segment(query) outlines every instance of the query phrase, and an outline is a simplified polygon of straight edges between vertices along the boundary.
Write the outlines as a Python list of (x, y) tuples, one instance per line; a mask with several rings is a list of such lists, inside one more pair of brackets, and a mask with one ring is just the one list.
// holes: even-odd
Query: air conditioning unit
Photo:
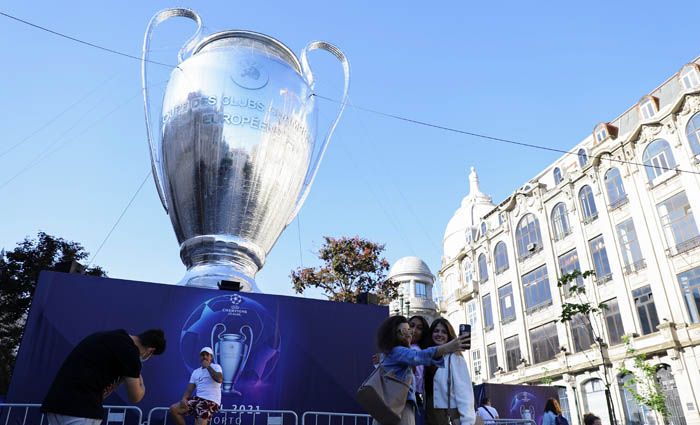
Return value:
[(537, 246), (537, 244), (535, 243), (531, 243), (527, 245), (527, 250), (531, 252), (535, 250)]

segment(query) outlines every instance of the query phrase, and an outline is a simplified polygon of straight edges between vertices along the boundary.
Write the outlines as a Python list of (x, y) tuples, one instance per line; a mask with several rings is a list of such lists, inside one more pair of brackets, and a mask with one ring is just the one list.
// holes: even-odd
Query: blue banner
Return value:
[[(138, 405), (145, 413), (154, 407), (168, 406), (181, 398), (194, 368), (199, 367), (199, 349), (209, 345), (215, 350), (215, 362), (223, 367), (222, 409), (292, 410), (297, 412), (318, 411), (362, 413), (355, 400), (356, 389), (370, 373), (375, 331), (388, 314), (387, 307), (333, 302), (292, 297), (213, 290), (48, 272), (41, 275), (34, 297), (8, 395), (7, 402), (41, 403), (60, 365), (72, 348), (84, 337), (94, 332), (122, 328), (133, 335), (150, 328), (162, 328), (166, 333), (167, 349), (163, 355), (154, 357), (142, 366), (147, 395)], [(105, 400), (106, 405), (129, 405), (122, 387)]]
[(497, 384), (483, 384), (475, 386), (475, 402), (478, 408), (481, 402), (486, 396), (490, 399), (492, 407), (496, 409), (501, 419), (526, 419), (535, 421), (536, 424), (541, 424), (545, 405), (549, 398), (553, 398), (558, 400), (558, 394), (557, 387), (551, 386), (519, 385)]

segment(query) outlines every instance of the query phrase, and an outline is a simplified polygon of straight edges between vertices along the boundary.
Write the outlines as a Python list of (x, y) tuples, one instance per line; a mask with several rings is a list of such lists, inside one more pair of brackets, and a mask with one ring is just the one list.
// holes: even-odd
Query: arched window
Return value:
[(481, 283), (482, 283), (488, 280), (488, 273), (487, 262), (485, 254), (482, 253), (478, 258), (478, 263), (479, 279)]
[(619, 170), (616, 168), (610, 168), (605, 174), (604, 179), (610, 207), (614, 208), (623, 204), (627, 199), (627, 197)]
[(464, 262), (464, 273), (465, 283), (469, 283), (473, 281), (473, 270), (471, 261), (467, 258)]
[(588, 223), (596, 219), (598, 215), (597, 209), (591, 188), (587, 185), (582, 187), (579, 193), (579, 199), (581, 207), (583, 212), (584, 222)]
[(557, 167), (553, 170), (553, 174), (555, 185), (557, 185), (563, 181), (561, 170), (559, 167)]
[(583, 168), (588, 162), (588, 157), (585, 149), (581, 148), (578, 152), (578, 159), (580, 167)]
[(687, 125), (686, 130), (686, 135), (688, 139), (691, 149), (694, 155), (700, 155), (700, 113), (696, 113), (690, 120)]
[(625, 414), (625, 419), (624, 423), (634, 425), (646, 425), (649, 423), (647, 419), (652, 411), (645, 406), (638, 403), (628, 388), (630, 388), (634, 391), (636, 391), (636, 384), (632, 381), (633, 377), (631, 374), (627, 374), (618, 378), (619, 386)]
[(560, 240), (562, 239), (571, 233), (571, 227), (569, 223), (568, 216), (566, 206), (562, 201), (553, 208), (551, 218), (553, 226), (553, 231), (555, 240)]
[(673, 374), (669, 365), (665, 364), (660, 364), (657, 370), (656, 377), (664, 398), (665, 403), (668, 408), (668, 423), (673, 424), (683, 424), (687, 423), (682, 406), (685, 400), (680, 398)]
[(484, 220), (484, 222), (482, 222), (480, 226), (481, 236), (484, 237), (486, 236), (487, 232), (487, 224)]
[[(584, 412), (607, 412), (607, 403), (602, 379), (595, 378), (587, 381), (583, 384), (584, 400)], [(603, 424), (609, 425), (607, 415), (600, 415)]]
[(495, 261), (495, 273), (499, 274), (508, 269), (509, 267), (506, 244), (502, 241), (497, 243), (494, 253)]
[(516, 230), (516, 240), (518, 252), (518, 256), (521, 260), (527, 258), (542, 248), (541, 235), (538, 221), (534, 214), (530, 213), (521, 218)]
[(651, 184), (655, 178), (662, 175), (676, 167), (675, 160), (669, 143), (663, 139), (657, 139), (648, 145), (643, 154), (643, 161), (648, 179)]

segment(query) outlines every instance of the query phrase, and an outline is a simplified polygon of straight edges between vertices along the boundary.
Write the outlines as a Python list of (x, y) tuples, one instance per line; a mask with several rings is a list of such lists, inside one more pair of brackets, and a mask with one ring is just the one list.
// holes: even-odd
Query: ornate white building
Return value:
[[(637, 353), (643, 353), (657, 368), (657, 377), (663, 389), (670, 413), (669, 424), (700, 424), (700, 234), (697, 214), (700, 204), (700, 58), (677, 73), (614, 120), (596, 125), (591, 134), (571, 150), (578, 155), (564, 155), (496, 206), (480, 191), (475, 170), (470, 173), (470, 190), (445, 231), (443, 260), (438, 276), (442, 283), (441, 311), (456, 326), (467, 321), (473, 325), (473, 341), (469, 359), (474, 382), (551, 384), (559, 387), (559, 396), (572, 424), (578, 424), (583, 413), (593, 411), (609, 424), (604, 388), (606, 371), (618, 423), (649, 424), (653, 419), (647, 408), (638, 404), (622, 384), (630, 377), (621, 374), (626, 351), (623, 336), (629, 336)], [(591, 303), (606, 302), (609, 308), (602, 317), (581, 318), (566, 324), (558, 320), (570, 293), (556, 284), (560, 275), (576, 270), (595, 270), (595, 277), (582, 280)], [(594, 341), (600, 336), (603, 349)]]
[(399, 295), (398, 299), (391, 302), (389, 308), (391, 315), (400, 314), (410, 317), (414, 315), (420, 315), (426, 318), (430, 322), (438, 316), (437, 307), (433, 299), (433, 286), (435, 278), (426, 263), (417, 257), (410, 256), (404, 257), (396, 261), (389, 270), (388, 279), (394, 282), (400, 282)]

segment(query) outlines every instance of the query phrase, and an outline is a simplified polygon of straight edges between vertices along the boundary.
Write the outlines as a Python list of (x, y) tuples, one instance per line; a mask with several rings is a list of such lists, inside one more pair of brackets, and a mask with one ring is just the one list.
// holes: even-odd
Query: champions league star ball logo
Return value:
[(240, 395), (256, 385), (267, 380), (275, 369), (280, 355), (281, 338), (277, 324), (264, 307), (255, 301), (239, 294), (216, 296), (201, 304), (193, 311), (185, 322), (181, 331), (180, 348), (184, 364), (190, 372), (199, 366), (199, 350), (205, 346), (211, 346), (214, 351), (214, 362), (222, 366), (224, 378), (222, 392)]
[(241, 61), (238, 65), (238, 70), (230, 76), (233, 82), (246, 89), (255, 90), (265, 87), (269, 81), (269, 75), (261, 65), (254, 61)]
[(512, 400), (510, 414), (511, 412), (511, 417), (515, 417), (519, 416), (519, 418), (536, 421), (536, 415), (534, 405), (536, 398), (534, 394), (526, 391), (516, 393)]

